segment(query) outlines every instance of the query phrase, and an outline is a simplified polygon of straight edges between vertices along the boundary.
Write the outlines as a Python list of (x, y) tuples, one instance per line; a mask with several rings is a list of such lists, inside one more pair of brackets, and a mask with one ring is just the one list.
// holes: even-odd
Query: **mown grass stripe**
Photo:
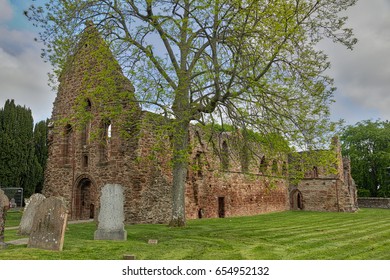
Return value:
[[(165, 225), (133, 225), (125, 226), (129, 236), (127, 242), (103, 241), (93, 241), (93, 234), (96, 228), (96, 223), (69, 225), (65, 238), (64, 250), (60, 252), (51, 252), (12, 245), (6, 250), (0, 251), (0, 259), (121, 259), (124, 254), (135, 254), (138, 259), (390, 259), (390, 210), (376, 209), (362, 209), (356, 213), (326, 213), (293, 211), (267, 214), (251, 217), (239, 217), (220, 219), (205, 219), (188, 221), (187, 228), (170, 228)], [(16, 231), (6, 231), (6, 240), (17, 238)], [(148, 239), (158, 239), (158, 245), (151, 245), (147, 243)]]

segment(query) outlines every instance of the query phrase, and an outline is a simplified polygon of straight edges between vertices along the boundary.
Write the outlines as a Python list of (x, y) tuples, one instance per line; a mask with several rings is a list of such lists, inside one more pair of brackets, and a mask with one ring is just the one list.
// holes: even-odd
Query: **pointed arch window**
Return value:
[(64, 139), (63, 150), (64, 164), (68, 164), (70, 163), (71, 145), (72, 133), (73, 129), (71, 125), (69, 124), (67, 124), (64, 129)]
[(260, 163), (260, 166), (259, 171), (263, 174), (265, 173), (267, 169), (267, 165), (265, 156), (262, 156)]
[(92, 108), (92, 104), (90, 100), (91, 99), (86, 99), (86, 108), (85, 106), (86, 111), (90, 112)]
[(318, 167), (317, 166), (313, 166), (313, 172), (312, 170), (313, 176), (313, 178), (318, 178)]
[(203, 165), (202, 156), (202, 152), (197, 152), (195, 159), (195, 160), (194, 164), (195, 163), (197, 174), (196, 172), (197, 176), (201, 178), (203, 175)]
[(221, 157), (221, 161), (222, 169), (226, 171), (229, 167), (229, 149), (228, 145), (226, 141), (223, 141), (222, 146)]
[(101, 136), (99, 149), (100, 151), (100, 160), (101, 162), (105, 162), (109, 160), (110, 152), (110, 145), (112, 134), (112, 125), (110, 120), (106, 120), (102, 122), (101, 129)]
[[(86, 147), (89, 143), (90, 138), (91, 122), (88, 120), (84, 125), (81, 133), (81, 145), (84, 147)], [(86, 112), (91, 112), (92, 106), (90, 99), (86, 99), (86, 103), (85, 108)]]

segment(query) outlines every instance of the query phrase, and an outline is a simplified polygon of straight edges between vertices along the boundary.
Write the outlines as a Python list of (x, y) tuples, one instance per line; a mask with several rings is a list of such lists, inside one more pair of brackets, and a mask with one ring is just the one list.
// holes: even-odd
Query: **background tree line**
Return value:
[(357, 123), (357, 124), (344, 127), (341, 138), (342, 142), (343, 156), (349, 156), (351, 160), (351, 173), (358, 187), (358, 196), (386, 197), (390, 197), (390, 122), (377, 120), (377, 121), (366, 120)]
[(3, 108), (0, 108), (0, 186), (3, 188), (23, 188), (25, 198), (36, 192), (41, 192), (44, 178), (44, 173), (47, 157), (47, 121), (40, 121), (34, 125), (31, 109), (15, 104), (14, 100), (7, 100)]

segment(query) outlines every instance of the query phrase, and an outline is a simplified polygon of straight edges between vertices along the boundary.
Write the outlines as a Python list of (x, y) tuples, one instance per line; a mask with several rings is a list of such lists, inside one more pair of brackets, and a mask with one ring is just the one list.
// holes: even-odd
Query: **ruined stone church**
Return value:
[[(162, 130), (161, 118), (152, 113), (141, 110), (135, 98), (133, 85), (123, 74), (121, 68), (110, 51), (108, 46), (95, 29), (91, 28), (81, 38), (59, 79), (59, 86), (53, 109), (49, 130), (49, 153), (43, 191), (45, 196), (63, 196), (68, 203), (71, 220), (97, 218), (101, 188), (107, 184), (119, 184), (123, 187), (125, 196), (124, 209), (126, 223), (168, 223), (171, 215), (171, 202), (172, 170), (170, 164), (170, 148), (169, 137)], [(337, 160), (337, 174), (327, 174), (319, 167), (314, 166), (312, 171), (306, 174), (305, 178), (295, 185), (290, 182), (287, 157), (275, 158), (262, 151), (260, 143), (257, 148), (259, 157), (243, 161), (239, 147), (229, 132), (220, 132), (211, 137), (200, 127), (194, 126), (189, 130), (191, 148), (186, 186), (186, 215), (188, 219), (242, 216), (294, 209), (325, 211), (354, 211), (356, 207), (356, 188), (350, 174), (349, 160), (342, 159), (339, 142), (334, 144)], [(88, 92), (99, 90), (104, 91), (108, 76), (110, 80), (109, 99), (128, 114), (121, 114), (116, 119), (103, 112), (109, 109), (100, 101), (89, 96)], [(83, 122), (77, 120), (79, 106), (83, 106), (87, 116)]]

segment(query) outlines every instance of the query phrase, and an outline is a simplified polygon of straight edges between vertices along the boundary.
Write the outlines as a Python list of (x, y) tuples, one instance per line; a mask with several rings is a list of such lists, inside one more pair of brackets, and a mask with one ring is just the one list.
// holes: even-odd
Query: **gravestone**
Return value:
[(11, 198), (9, 205), (10, 205), (10, 208), (15, 208), (17, 205), (15, 201), (15, 198)]
[(0, 249), (6, 247), (6, 245), (4, 242), (5, 220), (6, 222), (6, 213), (9, 207), (9, 201), (8, 197), (4, 194), (4, 191), (0, 189)]
[(123, 189), (121, 185), (117, 184), (108, 184), (103, 187), (101, 191), (100, 204), (100, 209), (98, 217), (98, 227), (94, 234), (94, 240), (127, 240), (127, 233), (124, 229), (124, 200)]
[(55, 197), (49, 197), (42, 201), (37, 207), (33, 222), (28, 244), (28, 248), (37, 248), (51, 250), (61, 251), (63, 247), (65, 231), (67, 223), (67, 209), (65, 200), (63, 198)]
[(30, 235), (33, 224), (33, 220), (39, 204), (46, 198), (44, 195), (37, 193), (38, 194), (33, 194), (30, 198), (24, 210), (20, 223), (19, 227), (19, 231), (18, 233), (22, 235)]

